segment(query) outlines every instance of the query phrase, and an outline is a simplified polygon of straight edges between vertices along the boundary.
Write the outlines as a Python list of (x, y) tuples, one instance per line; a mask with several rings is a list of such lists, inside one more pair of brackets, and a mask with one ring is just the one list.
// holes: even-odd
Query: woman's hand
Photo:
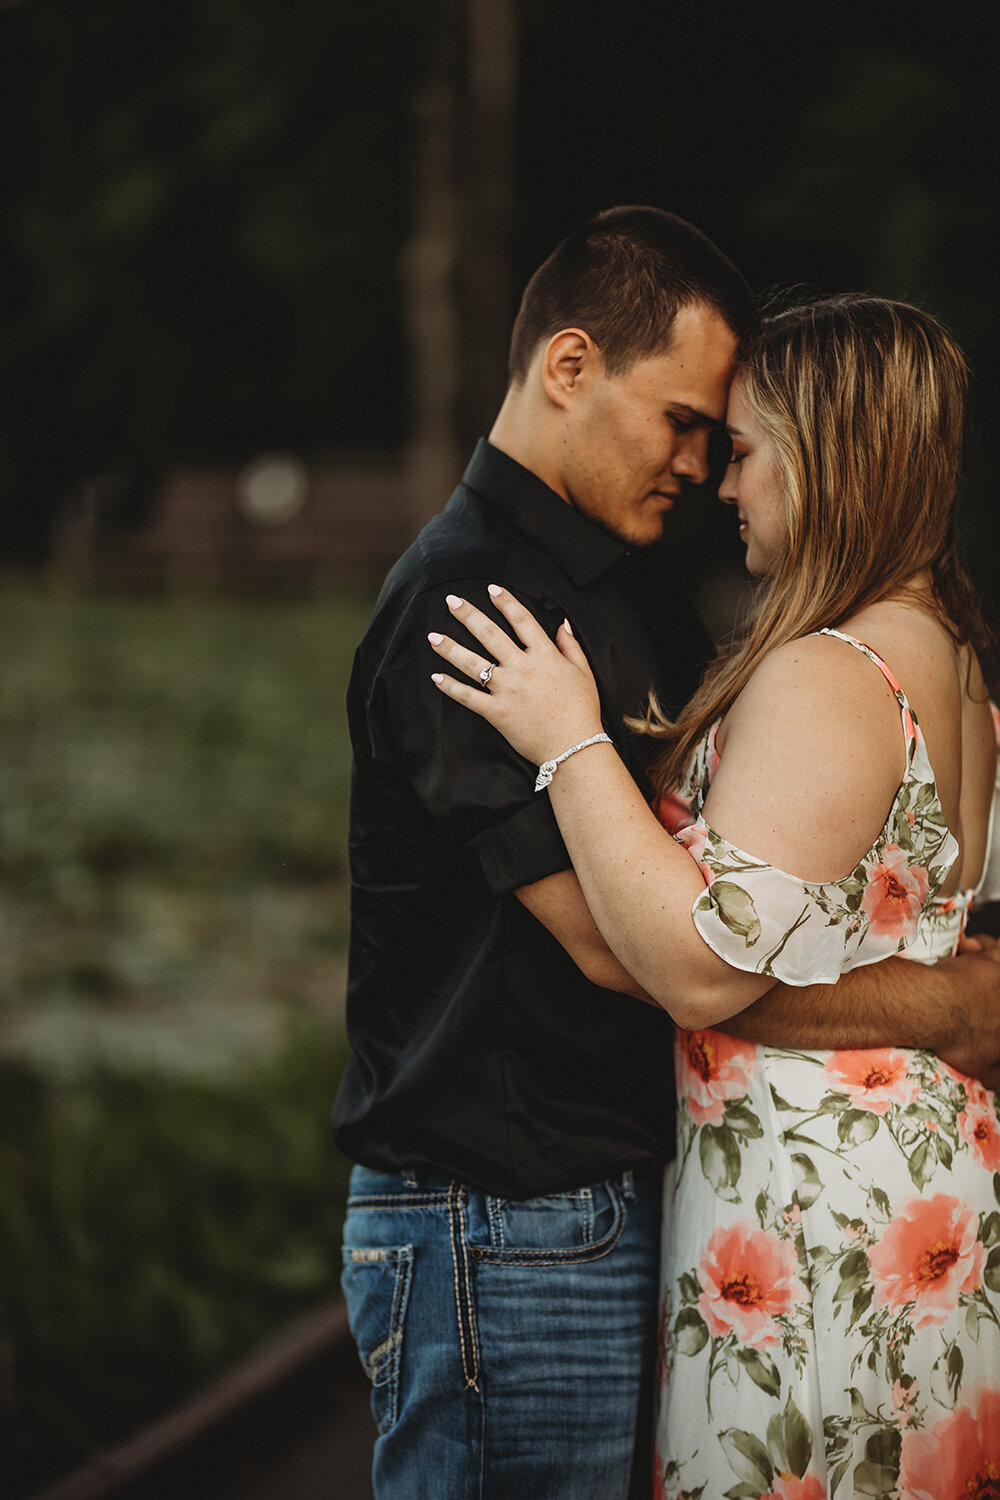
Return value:
[(602, 731), (601, 710), (596, 684), (584, 654), (564, 621), (553, 643), (534, 617), (506, 590), (491, 584), (488, 590), (495, 604), (516, 632), (517, 641), (470, 603), (450, 595), (447, 602), (454, 616), (481, 642), (487, 654), (480, 655), (433, 631), (428, 639), (439, 656), (472, 680), (480, 683), (487, 669), (494, 664), (487, 683), (474, 687), (438, 672), (431, 675), (439, 690), (493, 724), (520, 754), (536, 764), (555, 757), (574, 744)]

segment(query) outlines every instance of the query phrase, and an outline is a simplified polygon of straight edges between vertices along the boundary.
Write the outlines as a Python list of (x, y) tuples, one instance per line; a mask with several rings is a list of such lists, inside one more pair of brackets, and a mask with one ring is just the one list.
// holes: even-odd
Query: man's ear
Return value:
[(586, 332), (576, 327), (557, 332), (548, 342), (542, 357), (541, 373), (542, 383), (549, 400), (558, 407), (566, 408), (583, 388), (588, 387), (603, 371), (603, 360), (596, 344)]

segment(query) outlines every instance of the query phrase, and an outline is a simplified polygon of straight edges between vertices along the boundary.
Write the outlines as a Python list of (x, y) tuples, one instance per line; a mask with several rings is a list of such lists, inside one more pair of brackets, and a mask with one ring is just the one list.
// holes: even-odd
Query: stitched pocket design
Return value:
[(414, 1246), (406, 1245), (397, 1247), (344, 1247), (342, 1284), (351, 1328), (363, 1366), (372, 1384), (372, 1410), (380, 1435), (388, 1432), (397, 1421), (405, 1320), (412, 1278)]

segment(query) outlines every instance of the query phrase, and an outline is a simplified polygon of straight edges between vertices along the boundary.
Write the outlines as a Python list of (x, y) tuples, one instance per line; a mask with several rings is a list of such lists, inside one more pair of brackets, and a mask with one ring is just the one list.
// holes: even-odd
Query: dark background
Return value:
[[(408, 461), (424, 440), (438, 449), (432, 491), (449, 482), (502, 395), (505, 340), (520, 286), (571, 225), (616, 201), (657, 203), (693, 220), (734, 257), (758, 288), (777, 281), (872, 290), (920, 303), (951, 325), (976, 369), (978, 427), (968, 475), (974, 559), (986, 593), (996, 593), (1000, 564), (991, 475), (998, 388), (998, 210), (991, 7), (981, 3), (839, 6), (786, 3), (678, 7), (642, 0), (616, 6), (548, 0), (174, 0), (0, 0), (0, 509), (7, 562), (40, 561), (54, 512), (85, 478), (111, 471), (123, 476), (114, 519), (137, 521), (160, 474), (180, 458), (239, 463), (275, 447), (326, 460), (356, 454)], [(433, 409), (435, 304), (455, 323), (441, 345), (459, 376)], [(436, 283), (416, 269), (429, 243), (449, 261)]]

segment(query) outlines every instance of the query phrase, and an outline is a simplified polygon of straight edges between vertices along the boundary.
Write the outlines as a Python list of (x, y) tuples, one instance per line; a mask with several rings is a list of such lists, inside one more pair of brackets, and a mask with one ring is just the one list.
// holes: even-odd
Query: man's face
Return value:
[(708, 434), (724, 417), (738, 339), (719, 314), (700, 303), (681, 309), (674, 320), (672, 341), (668, 352), (638, 360), (624, 376), (600, 375), (579, 392), (569, 411), (560, 473), (562, 493), (574, 506), (631, 545), (648, 545), (661, 537), (664, 518), (679, 493), (682, 478), (702, 483), (707, 476)]

